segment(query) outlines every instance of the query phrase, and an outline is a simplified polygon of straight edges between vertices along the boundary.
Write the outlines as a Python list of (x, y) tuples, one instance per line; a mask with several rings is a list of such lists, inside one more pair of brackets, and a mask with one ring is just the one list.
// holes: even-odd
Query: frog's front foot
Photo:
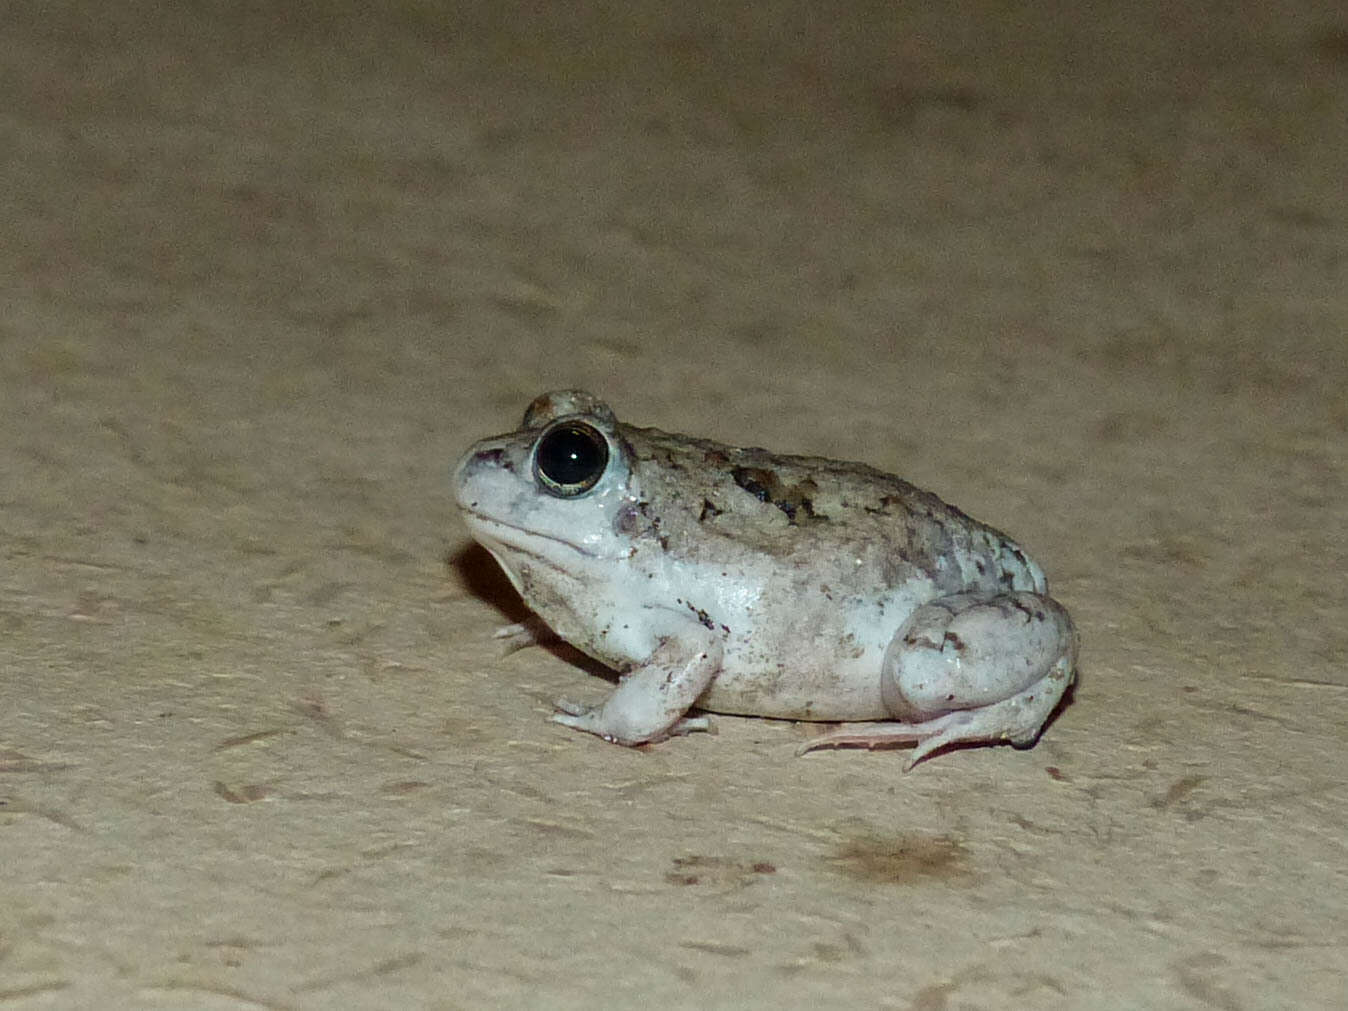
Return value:
[(558, 711), (552, 717), (553, 722), (597, 735), (611, 742), (633, 746), (697, 732), (711, 732), (713, 727), (710, 717), (705, 715), (680, 717), (675, 723), (656, 736), (641, 740), (620, 739), (607, 732), (601, 706), (593, 706), (575, 703), (565, 699), (559, 699), (553, 704)]
[(672, 736), (710, 729), (710, 722), (706, 716), (686, 717), (686, 712), (712, 681), (720, 667), (723, 653), (721, 643), (698, 624), (683, 633), (667, 637), (644, 664), (622, 676), (618, 686), (602, 705), (590, 707), (559, 700), (556, 706), (559, 711), (551, 718), (557, 723), (598, 736), (611, 742), (631, 746), (662, 740)]
[(964, 593), (941, 598), (918, 609), (891, 640), (882, 665), (882, 696), (888, 711), (900, 721), (853, 725), (809, 742), (800, 752), (822, 747), (919, 742), (905, 767), (905, 771), (936, 750), (958, 743), (1007, 741), (1020, 747), (1032, 744), (1074, 679), (1078, 639), (1067, 611), (1050, 596), (1029, 592), (1009, 592), (998, 594)]

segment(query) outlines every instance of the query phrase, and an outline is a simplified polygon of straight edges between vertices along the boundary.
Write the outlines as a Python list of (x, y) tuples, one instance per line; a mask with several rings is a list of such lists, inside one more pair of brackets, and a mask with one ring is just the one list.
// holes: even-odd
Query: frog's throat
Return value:
[(597, 558), (596, 553), (572, 541), (526, 529), (485, 515), (474, 510), (464, 509), (473, 536), (494, 554), (501, 552), (506, 554), (519, 553), (554, 568), (566, 570), (557, 548), (565, 549), (566, 553), (587, 558)]

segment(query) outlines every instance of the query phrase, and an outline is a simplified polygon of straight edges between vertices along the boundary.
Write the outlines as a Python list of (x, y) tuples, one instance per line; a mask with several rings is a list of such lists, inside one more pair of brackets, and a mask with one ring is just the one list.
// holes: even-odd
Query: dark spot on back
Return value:
[(791, 525), (799, 525), (812, 521), (826, 521), (829, 517), (813, 512), (813, 497), (819, 489), (812, 479), (808, 478), (794, 485), (786, 486), (776, 472), (766, 468), (735, 467), (730, 473), (736, 484), (761, 502), (772, 505), (782, 511)]
[(771, 501), (773, 488), (780, 487), (780, 483), (775, 473), (761, 468), (751, 468), (737, 467), (732, 470), (732, 477), (737, 485), (755, 497), (761, 502), (767, 503)]

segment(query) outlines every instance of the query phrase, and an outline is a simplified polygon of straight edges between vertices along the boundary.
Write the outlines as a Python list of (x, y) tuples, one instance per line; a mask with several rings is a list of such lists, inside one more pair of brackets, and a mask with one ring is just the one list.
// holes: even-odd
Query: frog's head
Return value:
[(636, 540), (654, 535), (653, 527), (644, 512), (630, 448), (623, 439), (611, 408), (584, 391), (566, 390), (547, 393), (529, 404), (519, 431), (478, 441), (457, 461), (452, 480), (456, 499), (472, 536), (494, 556), (527, 601), (537, 608), (540, 595), (564, 595), (566, 584), (579, 580), (586, 583), (637, 551)]

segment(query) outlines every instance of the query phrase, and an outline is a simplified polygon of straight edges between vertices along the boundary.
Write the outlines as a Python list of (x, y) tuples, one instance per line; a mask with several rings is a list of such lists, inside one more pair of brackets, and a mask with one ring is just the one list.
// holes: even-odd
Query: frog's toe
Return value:
[(598, 736), (608, 741), (629, 746), (640, 742), (618, 734), (605, 724), (598, 707), (584, 706), (560, 700), (555, 704), (558, 710), (551, 716), (551, 721), (569, 728)]
[(817, 749), (843, 747), (865, 747), (869, 749), (920, 742), (938, 732), (927, 724), (915, 724), (895, 722), (843, 724), (837, 729), (816, 737), (797, 748), (796, 754), (800, 756)]
[(556, 700), (553, 704), (557, 711), (553, 716), (553, 721), (569, 725), (575, 725), (560, 717), (567, 716), (575, 718), (585, 717), (593, 714), (597, 707), (585, 704), (576, 703), (563, 698)]
[(661, 732), (649, 735), (632, 735), (617, 733), (602, 719), (602, 706), (591, 706), (560, 699), (553, 704), (557, 711), (551, 717), (552, 722), (601, 737), (606, 740), (630, 746), (643, 743), (655, 743), (671, 737), (700, 732), (715, 733), (715, 727), (710, 717), (705, 714), (691, 717), (683, 717)]
[(958, 741), (976, 739), (981, 736), (977, 729), (970, 733), (969, 728), (973, 721), (969, 712), (957, 712), (918, 724), (884, 722), (869, 724), (855, 724), (821, 736), (799, 747), (796, 752), (798, 756), (820, 748), (845, 747), (864, 747), (871, 749), (913, 743), (918, 743), (904, 766), (905, 773), (933, 752)]
[(551, 717), (552, 722), (599, 737), (606, 741), (630, 747), (646, 743), (664, 736), (643, 732), (625, 720), (618, 718), (603, 705), (588, 705), (576, 703), (560, 698), (553, 704), (557, 711)]
[(706, 732), (714, 735), (718, 732), (715, 725), (708, 715), (700, 715), (693, 717), (682, 717), (668, 732), (668, 736), (680, 736), (698, 732)]
[(533, 615), (524, 621), (499, 627), (494, 632), (492, 637), (502, 644), (503, 655), (508, 655), (521, 649), (539, 645), (547, 645), (560, 640), (556, 634), (545, 624)]

